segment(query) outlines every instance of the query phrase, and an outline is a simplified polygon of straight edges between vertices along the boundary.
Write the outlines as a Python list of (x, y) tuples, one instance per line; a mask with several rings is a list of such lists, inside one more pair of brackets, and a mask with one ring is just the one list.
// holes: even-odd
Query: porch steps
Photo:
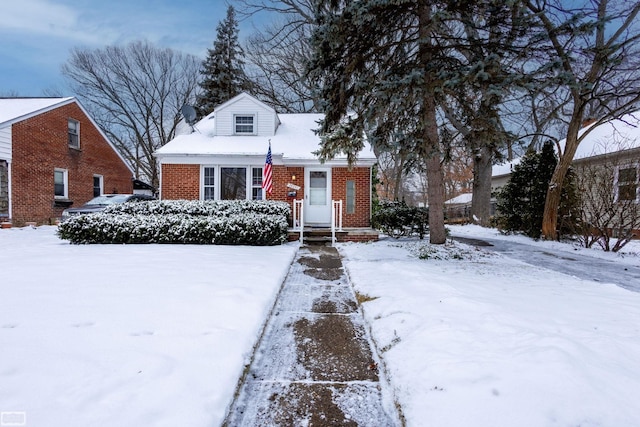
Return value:
[[(339, 242), (352, 241), (369, 241), (378, 240), (378, 232), (369, 228), (356, 228), (352, 229), (348, 228), (344, 228), (340, 231), (336, 230), (335, 233), (336, 240)], [(304, 227), (303, 239), (305, 244), (312, 245), (320, 245), (331, 244), (332, 235), (330, 227)], [(291, 229), (289, 231), (289, 241), (295, 241), (299, 239), (299, 231)]]

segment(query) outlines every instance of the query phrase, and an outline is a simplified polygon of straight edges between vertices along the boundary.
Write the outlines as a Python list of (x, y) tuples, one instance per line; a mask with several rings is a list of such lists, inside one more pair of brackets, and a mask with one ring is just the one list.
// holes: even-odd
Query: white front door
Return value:
[(329, 226), (331, 219), (331, 168), (305, 168), (305, 187), (304, 220), (305, 224), (323, 226)]

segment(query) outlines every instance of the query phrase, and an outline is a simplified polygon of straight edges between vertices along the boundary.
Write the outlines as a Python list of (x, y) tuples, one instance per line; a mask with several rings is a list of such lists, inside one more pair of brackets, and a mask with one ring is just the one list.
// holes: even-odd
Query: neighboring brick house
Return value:
[(370, 228), (371, 206), (371, 173), (376, 159), (369, 145), (359, 153), (357, 163), (350, 168), (344, 155), (323, 163), (312, 153), (319, 149), (320, 138), (314, 133), (322, 114), (279, 114), (271, 107), (246, 93), (242, 93), (217, 107), (215, 111), (195, 124), (193, 132), (178, 136), (156, 152), (161, 168), (160, 195), (162, 199), (218, 200), (233, 199), (263, 199), (262, 175), (266, 155), (270, 142), (273, 162), (273, 192), (266, 199), (286, 201), (293, 205), (294, 200), (304, 201), (304, 225), (328, 228), (331, 221), (332, 200), (343, 200), (342, 224), (344, 228)]
[(44, 224), (54, 223), (66, 207), (82, 205), (96, 195), (107, 193), (131, 193), (133, 171), (75, 97), (61, 98), (0, 98), (0, 221), (10, 221), (17, 227), (29, 222)]

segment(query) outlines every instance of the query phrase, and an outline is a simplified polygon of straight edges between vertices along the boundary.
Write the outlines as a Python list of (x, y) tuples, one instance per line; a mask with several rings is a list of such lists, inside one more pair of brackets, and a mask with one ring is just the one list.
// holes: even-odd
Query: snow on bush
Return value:
[(152, 202), (132, 203), (110, 206), (101, 213), (75, 216), (61, 223), (58, 230), (59, 237), (75, 244), (96, 243), (170, 243), (193, 244), (274, 245), (286, 242), (288, 225), (289, 205), (283, 202), (227, 201), (156, 201)]
[(416, 233), (422, 240), (428, 229), (428, 209), (411, 206), (409, 206), (403, 201), (381, 201), (379, 206), (374, 211), (371, 219), (373, 227), (392, 237), (410, 236)]

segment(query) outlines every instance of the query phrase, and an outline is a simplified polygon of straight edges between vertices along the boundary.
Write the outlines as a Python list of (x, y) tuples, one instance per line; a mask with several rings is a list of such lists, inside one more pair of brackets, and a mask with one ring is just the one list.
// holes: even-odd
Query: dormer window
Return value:
[(234, 115), (234, 133), (237, 135), (250, 135), (255, 134), (255, 128), (254, 124), (255, 120), (255, 115)]
[(79, 131), (80, 123), (76, 120), (68, 119), (68, 143), (69, 147), (73, 148), (78, 149), (80, 148), (79, 137)]

